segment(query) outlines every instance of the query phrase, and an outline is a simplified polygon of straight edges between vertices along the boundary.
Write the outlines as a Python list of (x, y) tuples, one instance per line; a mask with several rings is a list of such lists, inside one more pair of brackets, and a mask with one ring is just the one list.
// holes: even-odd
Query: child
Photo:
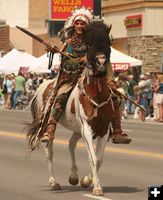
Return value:
[[(143, 107), (144, 107), (144, 98), (146, 97), (144, 97), (142, 92), (141, 91), (140, 87), (136, 85), (134, 88), (134, 91), (136, 99), (136, 103)], [(135, 110), (134, 114), (134, 118), (139, 118), (137, 117), (138, 115), (140, 120), (141, 119), (143, 121), (145, 121), (145, 112), (141, 109), (137, 107)]]
[(0, 87), (0, 105), (3, 105), (3, 98), (1, 97), (3, 97), (2, 93), (2, 89)]

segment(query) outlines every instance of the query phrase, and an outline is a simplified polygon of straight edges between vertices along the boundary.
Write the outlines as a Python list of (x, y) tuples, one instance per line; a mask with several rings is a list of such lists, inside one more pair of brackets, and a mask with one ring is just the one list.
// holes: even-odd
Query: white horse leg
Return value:
[(69, 180), (70, 184), (75, 185), (77, 185), (79, 181), (77, 172), (78, 170), (77, 163), (76, 165), (75, 151), (76, 145), (78, 141), (81, 137), (81, 134), (79, 133), (74, 132), (70, 140), (69, 141), (69, 150), (71, 158), (72, 167), (71, 170), (71, 174), (69, 178)]
[(83, 139), (85, 142), (87, 149), (89, 157), (89, 160), (92, 171), (93, 179), (93, 183), (94, 187), (92, 192), (93, 194), (94, 195), (99, 196), (103, 195), (103, 191), (100, 184), (98, 175), (97, 170), (97, 160), (95, 152), (93, 146), (92, 132), (89, 126), (86, 122), (84, 122), (82, 130), (82, 135)]
[[(104, 137), (99, 137), (98, 135), (97, 139), (96, 150), (97, 164), (97, 170), (98, 172), (103, 162), (103, 157), (105, 148), (108, 141), (109, 134), (109, 130), (108, 132), (105, 136), (104, 134)], [(108, 131), (109, 129), (110, 131), (110, 128), (111, 124), (110, 123)]]
[[(97, 170), (98, 172), (103, 162), (103, 156), (106, 144), (107, 144), (109, 135), (109, 131), (108, 134), (107, 133), (104, 137), (100, 138), (102, 137), (97, 137), (96, 151), (97, 165)], [(83, 177), (81, 181), (81, 183), (82, 187), (86, 188), (90, 186), (92, 183), (92, 174), (90, 174), (88, 175)], [(110, 129), (111, 128), (107, 129), (110, 130)], [(110, 128), (110, 125), (109, 126)]]
[(50, 141), (48, 144), (48, 146), (44, 147), (47, 161), (48, 161), (48, 165), (49, 179), (49, 183), (52, 191), (53, 190), (60, 190), (61, 188), (60, 186), (56, 181), (54, 177), (53, 161), (53, 141)]

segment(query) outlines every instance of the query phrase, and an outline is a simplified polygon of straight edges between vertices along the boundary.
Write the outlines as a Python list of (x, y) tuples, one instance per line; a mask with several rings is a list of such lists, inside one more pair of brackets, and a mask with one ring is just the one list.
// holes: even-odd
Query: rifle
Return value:
[(118, 96), (128, 100), (129, 101), (133, 104), (138, 107), (145, 112), (146, 112), (146, 109), (141, 106), (128, 97), (117, 90), (115, 89), (112, 91), (116, 92), (114, 93), (118, 95)]
[(16, 26), (16, 28), (17, 28), (29, 36), (33, 38), (39, 42), (43, 44), (48, 48), (51, 48), (52, 51), (52, 49), (68, 58), (74, 61), (76, 61), (79, 59), (75, 59), (68, 55), (62, 51), (61, 52), (57, 46), (54, 46), (48, 42), (47, 42), (34, 34), (19, 26)]

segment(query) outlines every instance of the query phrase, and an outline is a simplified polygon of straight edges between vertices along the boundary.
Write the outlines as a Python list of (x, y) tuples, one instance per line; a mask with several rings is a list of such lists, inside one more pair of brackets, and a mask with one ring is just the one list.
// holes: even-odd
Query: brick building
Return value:
[[(27, 29), (28, 30), (37, 35), (43, 39), (50, 41), (55, 41), (56, 45), (60, 46), (60, 44), (59, 40), (55, 38), (51, 38), (48, 33), (48, 26), (47, 22), (48, 18), (48, 11), (49, 1), (47, 0), (39, 0), (39, 2), (34, 0), (13, 0), (15, 1), (7, 0), (1, 0), (0, 13), (0, 19), (5, 20), (7, 25), (9, 25), (10, 29), (9, 34), (10, 45), (10, 49), (14, 47), (19, 50), (28, 52), (29, 53), (37, 57), (38, 57), (45, 53), (45, 47), (22, 32), (15, 27), (17, 25)], [(0, 38), (0, 42), (4, 39)]]
[(1, 20), (0, 21), (0, 54), (1, 52), (0, 57), (4, 55), (3, 54), (7, 53), (9, 50), (9, 27), (6, 23), (5, 21)]

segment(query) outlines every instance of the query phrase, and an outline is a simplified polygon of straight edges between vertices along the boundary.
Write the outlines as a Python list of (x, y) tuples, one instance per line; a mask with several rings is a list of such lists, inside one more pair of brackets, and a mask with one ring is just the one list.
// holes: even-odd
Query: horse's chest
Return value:
[(81, 95), (79, 99), (81, 106), (83, 110), (84, 116), (85, 114), (85, 119), (86, 119), (94, 135), (103, 137), (107, 132), (108, 130), (109, 124), (111, 121), (112, 115), (112, 111), (109, 103), (105, 105), (100, 108), (93, 106), (90, 102), (86, 96), (82, 95)]
[(104, 106), (98, 109), (97, 109), (96, 113), (97, 112), (96, 116), (89, 121), (88, 122), (88, 123), (90, 126), (93, 132), (96, 136), (100, 136), (103, 137), (106, 133), (107, 135), (109, 125), (111, 121), (111, 115), (109, 113), (109, 106), (107, 105)]

